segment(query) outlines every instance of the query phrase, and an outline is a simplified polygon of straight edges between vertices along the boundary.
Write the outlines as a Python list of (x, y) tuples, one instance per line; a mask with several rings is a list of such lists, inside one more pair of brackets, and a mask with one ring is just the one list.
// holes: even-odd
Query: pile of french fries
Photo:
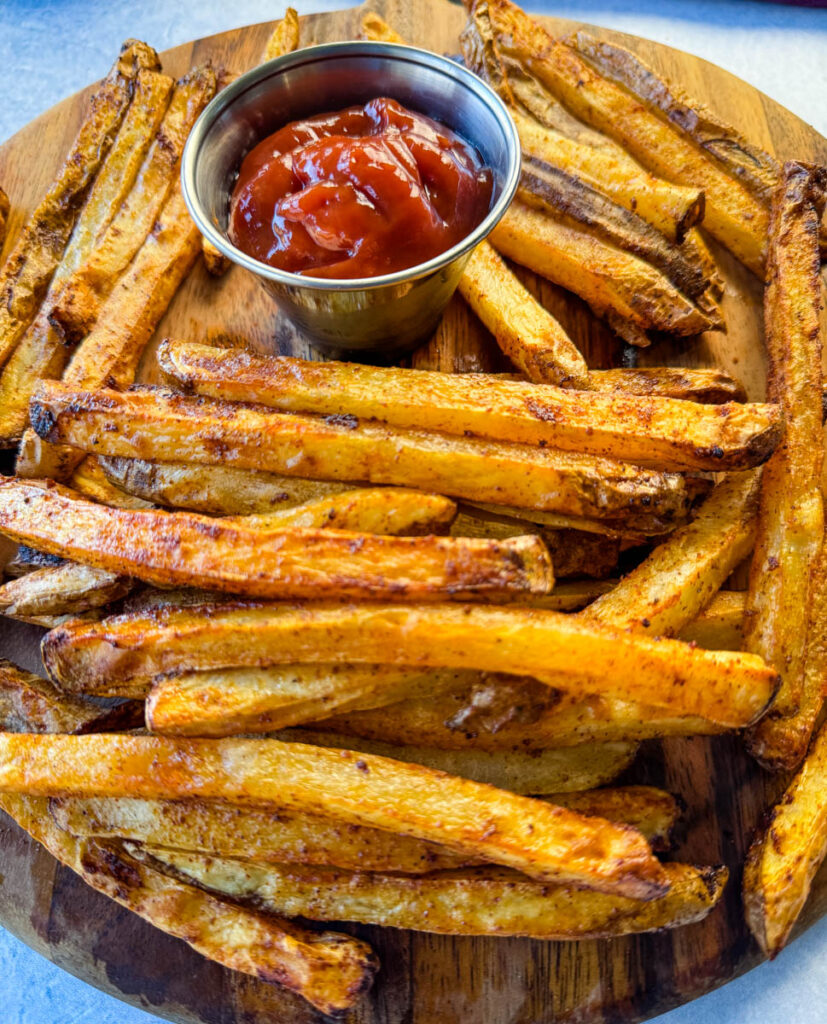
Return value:
[[(632, 764), (640, 740), (739, 731), (763, 767), (798, 771), (772, 821), (754, 842), (744, 879), (748, 926), (771, 956), (786, 942), (827, 846), (827, 738), (814, 735), (827, 683), (827, 568), (821, 488), (823, 452), (819, 269), (826, 172), (794, 163), (781, 167), (619, 49), (585, 36), (556, 41), (507, 0), (475, 0), (463, 38), (465, 58), (510, 104), (525, 149), (520, 196), (492, 238), (474, 252), (459, 289), (520, 372), (510, 375), (444, 373), (260, 355), (250, 349), (167, 338), (156, 354), (167, 387), (132, 386), (140, 354), (201, 245), (180, 200), (176, 168), (188, 129), (217, 86), (214, 72), (199, 67), (173, 85), (145, 44), (129, 43), (102, 87), (60, 176), (22, 233), (0, 275), (0, 422), (6, 442), (21, 441), (16, 476), (0, 478), (0, 533), (19, 545), (0, 588), (0, 613), (48, 628), (41, 649), (47, 681), (0, 661), (0, 807), (90, 884), (219, 963), (292, 989), (325, 1013), (344, 1013), (369, 987), (379, 964), (369, 945), (345, 933), (310, 931), (292, 919), (341, 920), (458, 935), (524, 936), (555, 940), (608, 937), (688, 925), (709, 915), (725, 890), (726, 867), (664, 862), (680, 802), (652, 786), (610, 785)], [(626, 339), (644, 345), (649, 329), (686, 336), (721, 327), (718, 277), (699, 224), (765, 279), (769, 402), (748, 402), (739, 384), (717, 370), (591, 370), (561, 327), (525, 289), (502, 257), (518, 260), (578, 293)], [(276, 27), (267, 57), (299, 46), (295, 12)], [(369, 38), (400, 39), (373, 14), (362, 25)], [(747, 591), (725, 588), (745, 559), (751, 564)], [(679, 104), (684, 120), (662, 118)]]

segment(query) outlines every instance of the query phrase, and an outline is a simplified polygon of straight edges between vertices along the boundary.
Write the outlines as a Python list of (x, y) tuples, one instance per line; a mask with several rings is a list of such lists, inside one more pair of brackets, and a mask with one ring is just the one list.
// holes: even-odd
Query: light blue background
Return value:
[[(42, 111), (106, 72), (118, 44), (129, 35), (144, 38), (159, 50), (232, 27), (273, 19), (281, 14), (285, 4), (268, 0), (200, 0), (194, 4), (183, 0), (55, 0), (51, 2), (0, 1), (0, 139), (6, 138)], [(751, 82), (827, 134), (827, 11), (805, 10), (750, 0), (654, 0), (588, 2), (528, 0), (529, 9), (609, 26), (657, 40), (703, 56)], [(710, 995), (659, 1018), (659, 1024), (825, 1024), (827, 1014), (827, 918), (778, 958)], [(157, 1018), (102, 994), (62, 972), (0, 929), (0, 1024), (152, 1024)], [(344, 7), (349, 0), (293, 0), (300, 13)], [(505, 1024), (493, 1019), (479, 1024)]]

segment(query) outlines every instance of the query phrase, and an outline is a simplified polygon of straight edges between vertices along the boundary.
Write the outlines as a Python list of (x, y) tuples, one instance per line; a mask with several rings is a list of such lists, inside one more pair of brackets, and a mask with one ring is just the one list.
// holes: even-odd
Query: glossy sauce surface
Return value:
[(231, 197), (229, 235), (235, 245), (249, 255), (282, 270), (314, 277), (350, 279), (388, 274), (423, 263), (456, 245), (484, 219), (491, 204), (492, 176), (473, 147), (444, 126), (389, 99), (379, 98), (367, 104), (289, 124), (257, 145), (244, 159)]

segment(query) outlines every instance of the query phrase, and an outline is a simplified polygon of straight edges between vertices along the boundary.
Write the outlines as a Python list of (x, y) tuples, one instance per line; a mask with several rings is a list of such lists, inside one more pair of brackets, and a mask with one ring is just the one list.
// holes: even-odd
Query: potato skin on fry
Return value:
[(0, 613), (12, 617), (25, 617), (79, 613), (106, 605), (126, 595), (133, 585), (129, 579), (107, 571), (69, 562), (58, 566), (41, 568), (0, 586)]

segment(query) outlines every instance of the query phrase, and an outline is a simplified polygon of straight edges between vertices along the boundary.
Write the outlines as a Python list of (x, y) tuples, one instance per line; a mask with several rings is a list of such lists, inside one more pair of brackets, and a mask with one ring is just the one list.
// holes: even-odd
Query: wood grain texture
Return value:
[[(766, 804), (784, 782), (764, 776), (733, 737), (682, 739), (648, 744), (626, 780), (660, 785), (681, 796), (688, 805), (674, 858), (702, 863), (726, 862), (733, 873), (725, 900), (705, 922), (675, 932), (601, 942), (545, 943), (514, 939), (455, 939), (343, 924), (342, 928), (373, 943), (383, 966), (372, 994), (346, 1018), (349, 1024), (479, 1024), (547, 1024), (568, 1021), (620, 1024), (646, 1019), (700, 995), (755, 965), (761, 956), (745, 932), (740, 903), (740, 869), (752, 829)], [(0, 923), (55, 963), (104, 990), (167, 1019), (192, 1024), (310, 1024), (322, 1018), (297, 997), (210, 963), (88, 888), (4, 818), (0, 822)], [(741, 128), (750, 139), (784, 158), (827, 161), (827, 142), (791, 113), (728, 73), (693, 56), (647, 41), (596, 29), (600, 36), (620, 41)], [(200, 339), (220, 334), (248, 336), (261, 350), (307, 355), (312, 351), (279, 317), (268, 296), (237, 268), (216, 282), (199, 263), (161, 323), (153, 342), (171, 334)], [(715, 248), (729, 285), (724, 307), (730, 331), (683, 342), (663, 341), (631, 354), (644, 365), (720, 366), (744, 380), (752, 400), (763, 398), (764, 367), (760, 286), (727, 253)], [(73, 139), (90, 88), (44, 114), (0, 148), (0, 182), (13, 200), (6, 251)], [(456, 296), (431, 342), (412, 355), (412, 365), (446, 371), (499, 370), (508, 367), (493, 341)], [(578, 299), (520, 269), (520, 277), (564, 325), (595, 367), (620, 366), (629, 355)], [(412, 42), (454, 54), (464, 12), (443, 0), (386, 0), (370, 4)], [(164, 70), (177, 75), (204, 58), (240, 72), (260, 61), (272, 24), (262, 24), (196, 41), (163, 54)], [(302, 19), (302, 43), (355, 37), (359, 30), (360, 9)], [(38, 669), (37, 628), (0, 622), (0, 651), (26, 667)], [(800, 931), (827, 911), (827, 870), (818, 877)], [(576, 24), (547, 18), (552, 32), (570, 31)], [(153, 380), (152, 344), (144, 362), (143, 378)]]

